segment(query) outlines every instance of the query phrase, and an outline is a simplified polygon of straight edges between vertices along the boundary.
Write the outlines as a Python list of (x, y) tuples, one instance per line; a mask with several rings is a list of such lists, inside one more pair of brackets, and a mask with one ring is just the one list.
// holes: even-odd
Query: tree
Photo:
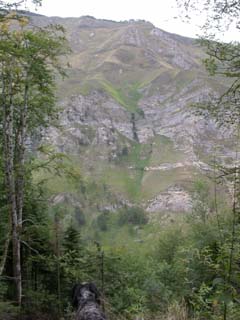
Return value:
[(224, 123), (239, 124), (240, 72), (240, 45), (238, 42), (230, 43), (226, 43), (221, 41), (217, 41), (218, 37), (232, 25), (238, 30), (240, 29), (239, 21), (238, 19), (240, 12), (240, 2), (235, 0), (205, 0), (201, 2), (194, 0), (176, 0), (179, 8), (183, 10), (185, 18), (189, 20), (194, 12), (203, 12), (205, 17), (205, 21), (202, 26), (203, 34), (201, 40), (201, 44), (205, 47), (208, 58), (204, 61), (207, 69), (212, 76), (217, 75), (228, 78), (231, 82), (228, 89), (218, 98), (208, 104), (205, 109), (209, 111), (220, 124)]
[(222, 76), (227, 78), (230, 84), (227, 90), (219, 97), (207, 103), (202, 104), (200, 109), (203, 110), (212, 116), (220, 125), (225, 124), (239, 124), (240, 114), (239, 108), (240, 98), (240, 44), (236, 42), (234, 43), (225, 43), (220, 41), (216, 41), (218, 35), (225, 31), (233, 24), (238, 31), (240, 27), (238, 19), (240, 12), (240, 2), (235, 0), (205, 0), (201, 3), (195, 0), (176, 0), (179, 7), (184, 10), (186, 19), (191, 19), (191, 13), (202, 11), (206, 17), (205, 22), (202, 26), (203, 34), (201, 40), (201, 44), (205, 47), (208, 58), (204, 61), (207, 69), (212, 76)]
[(233, 26), (239, 29), (239, 23), (238, 19), (240, 10), (240, 5), (239, 1), (235, 0), (204, 0), (200, 2), (196, 0), (176, 0), (178, 6), (182, 11), (185, 20), (191, 20), (191, 15), (195, 12), (199, 13), (205, 17), (205, 21), (201, 27), (205, 34), (207, 36), (213, 38), (218, 35), (215, 33), (223, 32), (229, 29), (230, 26)]
[(217, 41), (218, 35), (228, 29), (230, 25), (234, 25), (237, 31), (240, 29), (238, 18), (240, 13), (240, 2), (233, 0), (205, 0), (201, 3), (195, 0), (176, 0), (179, 6), (186, 13), (187, 19), (191, 19), (191, 13), (195, 11), (203, 11), (206, 17), (206, 20), (202, 27), (204, 32), (203, 36), (200, 40), (201, 45), (204, 47), (208, 56), (204, 61), (206, 67), (211, 76), (218, 76), (227, 78), (226, 85), (229, 87), (217, 97), (212, 97), (210, 101), (205, 101), (202, 103), (196, 105), (198, 112), (206, 117), (210, 116), (221, 126), (231, 126), (231, 132), (234, 128), (237, 136), (239, 136), (240, 108), (240, 45), (238, 42), (228, 43)]
[(11, 235), (13, 250), (13, 273), (16, 285), (17, 304), (21, 305), (22, 291), (21, 266), (21, 238), (23, 219), (23, 213), (25, 178), (27, 167), (27, 152), (26, 145), (28, 137), (40, 128), (47, 126), (50, 119), (56, 115), (54, 88), (54, 70), (61, 72), (58, 57), (65, 52), (63, 29), (59, 26), (51, 26), (43, 29), (35, 27), (29, 28), (29, 21), (28, 17), (20, 15), (16, 12), (10, 11), (1, 18), (0, 25), (0, 66), (1, 116), (0, 120), (2, 145), (5, 188), (8, 194), (7, 203), (11, 225)]
[[(235, 280), (240, 269), (236, 266), (239, 259), (238, 245), (239, 239), (240, 213), (240, 188), (239, 175), (240, 169), (239, 165), (240, 111), (240, 44), (236, 42), (234, 43), (224, 43), (216, 40), (222, 32), (226, 31), (233, 24), (237, 30), (240, 28), (238, 17), (240, 12), (240, 2), (233, 0), (204, 0), (201, 10), (206, 14), (206, 20), (202, 28), (204, 32), (204, 36), (201, 40), (201, 44), (205, 47), (208, 58), (204, 61), (207, 69), (212, 76), (219, 76), (227, 78), (228, 88), (219, 96), (197, 105), (197, 112), (206, 117), (212, 117), (219, 126), (223, 126), (230, 129), (230, 133), (235, 141), (235, 155), (227, 165), (219, 164), (219, 175), (230, 188), (232, 201), (232, 218), (230, 235), (221, 242), (221, 252), (228, 252), (225, 256), (218, 253), (218, 264), (221, 265), (223, 272), (220, 293), (228, 297), (220, 302), (223, 304), (223, 320), (228, 319), (229, 301), (232, 303), (236, 302), (233, 294), (238, 291), (239, 283)], [(199, 10), (200, 3), (194, 0), (184, 1), (177, 0), (177, 3), (184, 9), (186, 13), (190, 13), (195, 10)], [(227, 227), (224, 227), (223, 235), (227, 233)], [(188, 14), (186, 18), (192, 18)]]

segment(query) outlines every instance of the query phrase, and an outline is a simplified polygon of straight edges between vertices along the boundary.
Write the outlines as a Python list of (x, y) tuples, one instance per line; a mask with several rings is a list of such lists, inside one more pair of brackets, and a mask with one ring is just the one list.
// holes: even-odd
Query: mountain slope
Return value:
[[(94, 198), (87, 200), (79, 189), (73, 203), (100, 211), (106, 209), (113, 211), (124, 205), (139, 205), (145, 208), (150, 214), (168, 212), (187, 212), (191, 210), (191, 198), (192, 182), (204, 176), (204, 172), (210, 170), (208, 164), (219, 141), (227, 140), (226, 134), (219, 131), (212, 120), (207, 122), (191, 113), (191, 104), (203, 100), (211, 94), (215, 94), (224, 90), (225, 86), (223, 79), (210, 78), (201, 63), (205, 53), (194, 40), (168, 33), (156, 28), (150, 23), (143, 21), (127, 21), (119, 22), (100, 20), (91, 17), (69, 18), (48, 18), (36, 15), (37, 24), (60, 23), (65, 27), (72, 51), (69, 57), (70, 67), (67, 71), (69, 77), (58, 84), (59, 102), (62, 109), (61, 118), (62, 130), (52, 128), (48, 133), (49, 140), (60, 150), (67, 153), (72, 159), (76, 167), (80, 168), (84, 180), (87, 185), (95, 184)], [(230, 143), (223, 146), (226, 157), (231, 153)]]

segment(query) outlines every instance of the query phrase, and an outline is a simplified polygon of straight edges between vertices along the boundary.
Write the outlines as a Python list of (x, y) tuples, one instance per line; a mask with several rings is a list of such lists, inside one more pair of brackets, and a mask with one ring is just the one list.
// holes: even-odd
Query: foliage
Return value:
[(212, 117), (220, 126), (224, 125), (230, 127), (235, 130), (239, 123), (239, 101), (240, 79), (240, 73), (239, 64), (240, 58), (239, 51), (240, 47), (238, 43), (231, 43), (229, 44), (211, 41), (204, 39), (200, 43), (205, 47), (208, 57), (204, 61), (206, 68), (212, 76), (219, 76), (229, 78), (229, 87), (218, 96), (212, 96), (210, 100), (205, 101), (196, 105), (198, 109), (197, 112), (206, 117)]
[[(210, 100), (204, 101), (203, 103), (197, 104), (198, 112), (206, 117), (212, 116), (219, 125), (232, 126), (239, 126), (239, 115), (240, 72), (239, 63), (240, 59), (239, 50), (240, 47), (238, 42), (226, 43), (214, 40), (216, 39), (220, 33), (227, 29), (232, 23), (236, 23), (236, 28), (239, 29), (237, 17), (239, 16), (240, 9), (239, 2), (234, 0), (228, 1), (218, 0), (220, 1), (209, 0), (211, 1), (203, 1), (202, 9), (207, 15), (206, 23), (201, 27), (204, 29), (205, 33), (200, 42), (200, 43), (205, 49), (208, 56), (204, 61), (206, 68), (212, 76), (219, 76), (228, 78), (230, 83), (228, 88), (218, 96), (212, 96)], [(199, 11), (199, 4), (196, 0), (186, 1), (177, 1), (180, 7), (184, 9), (187, 13), (193, 11)]]
[(177, 3), (180, 9), (182, 9), (182, 14), (187, 20), (191, 19), (191, 13), (197, 12), (201, 14), (205, 17), (205, 21), (202, 26), (203, 31), (210, 36), (215, 36), (219, 33), (228, 30), (231, 25), (235, 26), (238, 30), (239, 27), (238, 20), (240, 9), (240, 5), (238, 1), (232, 0), (224, 1), (226, 0), (205, 0), (200, 3), (195, 0), (176, 0)]
[[(201, 247), (198, 246), (197, 250), (191, 257), (192, 262), (198, 266), (199, 270), (199, 279), (192, 277), (194, 288), (198, 280), (198, 290), (192, 293), (192, 304), (197, 316), (212, 319), (217, 319), (222, 318), (225, 320), (234, 317), (239, 311), (239, 307), (236, 296), (239, 289), (239, 280), (237, 276), (239, 269), (235, 262), (239, 259), (239, 248), (238, 244), (239, 240), (239, 181), (238, 177), (239, 173), (239, 137), (240, 67), (239, 43), (223, 43), (216, 40), (222, 32), (228, 28), (231, 24), (235, 23), (238, 30), (239, 24), (238, 19), (240, 8), (238, 1), (208, 1), (203, 1), (202, 9), (207, 16), (206, 23), (202, 26), (205, 33), (204, 37), (201, 41), (201, 45), (205, 47), (208, 58), (204, 61), (206, 68), (212, 76), (225, 77), (231, 85), (221, 94), (196, 105), (198, 114), (214, 119), (217, 124), (226, 128), (230, 128), (232, 137), (235, 141), (235, 156), (230, 165), (222, 164), (218, 166), (214, 162), (215, 204), (216, 220), (217, 222), (210, 235), (207, 229), (214, 226), (214, 224), (206, 225), (205, 229), (198, 225), (196, 230), (201, 240)], [(223, 179), (226, 184), (232, 184), (233, 193), (231, 195), (232, 204), (231, 215), (228, 219), (227, 225), (224, 225), (220, 218), (216, 198), (216, 166), (220, 171), (219, 176)], [(201, 188), (199, 191), (194, 214), (200, 216), (203, 222), (206, 223), (207, 213), (207, 208), (201, 207)], [(187, 13), (196, 10), (200, 10), (198, 1), (192, 0), (190, 1), (176, 1)], [(196, 277), (196, 266), (193, 272)], [(205, 200), (209, 197), (204, 195)]]
[(1, 106), (0, 117), (0, 132), (1, 142), (0, 146), (3, 157), (1, 164), (3, 176), (3, 189), (6, 194), (5, 205), (8, 211), (8, 234), (5, 242), (1, 264), (1, 275), (7, 259), (8, 248), (11, 240), (12, 250), (12, 261), (13, 277), (16, 288), (16, 301), (20, 307), (22, 300), (22, 254), (21, 245), (27, 242), (22, 239), (26, 214), (24, 203), (26, 195), (27, 179), (31, 174), (30, 158), (27, 149), (27, 139), (49, 125), (51, 120), (56, 117), (55, 98), (55, 70), (64, 75), (59, 62), (58, 57), (66, 52), (65, 41), (62, 27), (57, 25), (40, 28), (30, 25), (29, 18), (16, 10), (21, 2), (5, 5), (1, 1), (0, 38), (0, 59), (1, 71), (0, 76), (1, 80), (0, 85), (1, 96), (0, 101)]
[[(100, 243), (94, 244), (83, 238), (81, 234), (82, 227), (76, 229), (71, 220), (67, 226), (63, 226), (62, 222), (65, 216), (65, 208), (55, 208), (55, 212), (58, 216), (58, 229), (54, 225), (54, 221), (51, 222), (46, 204), (41, 200), (47, 190), (42, 190), (29, 185), (25, 205), (25, 209), (27, 213), (23, 240), (27, 243), (23, 247), (24, 264), (23, 268), (24, 282), (24, 309), (27, 314), (51, 314), (53, 318), (57, 318), (66, 312), (70, 315), (72, 311), (69, 306), (72, 286), (77, 282), (90, 281), (95, 282), (102, 293), (106, 309), (112, 317), (124, 316), (129, 317), (151, 314), (152, 316), (165, 313), (172, 317), (178, 313), (187, 319), (187, 314), (198, 319), (220, 319), (227, 302), (229, 319), (233, 319), (239, 312), (237, 298), (239, 287), (239, 262), (240, 253), (239, 246), (235, 247), (232, 267), (231, 280), (228, 279), (229, 269), (229, 254), (232, 242), (231, 215), (224, 213), (217, 217), (213, 216), (209, 217), (207, 223), (202, 219), (189, 218), (179, 225), (166, 225), (159, 229), (158, 241), (154, 242), (153, 250), (148, 250), (147, 254), (142, 251), (134, 251), (127, 247), (121, 248), (101, 247)], [(6, 290), (8, 282), (2, 282), (3, 286), (1, 291), (3, 300), (10, 297)], [(203, 194), (206, 190), (202, 182), (196, 182), (196, 190)], [(224, 229), (224, 233), (219, 234), (219, 224)], [(58, 279), (58, 267), (60, 279), (60, 289)], [(139, 223), (138, 219), (133, 221)], [(56, 246), (58, 241), (58, 252)]]
[(199, 219), (203, 222), (206, 223), (210, 213), (210, 201), (209, 196), (210, 192), (209, 187), (205, 182), (201, 180), (198, 180), (194, 182), (193, 191), (194, 191), (193, 196), (193, 200), (192, 217), (195, 219)]
[(118, 221), (119, 225), (129, 224), (136, 225), (142, 225), (146, 224), (148, 220), (146, 215), (143, 209), (139, 207), (124, 207), (119, 213), (119, 219)]
[(85, 225), (86, 221), (86, 219), (83, 211), (78, 207), (76, 207), (75, 210), (75, 217), (79, 225), (81, 226)]
[(98, 214), (97, 221), (96, 220), (97, 224), (97, 225), (101, 231), (107, 231), (108, 227), (109, 216), (109, 212), (107, 211), (102, 212), (99, 216)]

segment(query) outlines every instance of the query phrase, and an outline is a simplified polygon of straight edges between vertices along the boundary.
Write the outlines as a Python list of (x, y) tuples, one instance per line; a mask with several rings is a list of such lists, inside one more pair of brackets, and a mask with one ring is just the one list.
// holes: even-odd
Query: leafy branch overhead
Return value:
[(227, 30), (232, 26), (239, 29), (239, 19), (240, 5), (239, 1), (235, 0), (205, 0), (201, 1), (191, 0), (176, 0), (177, 5), (181, 11), (183, 19), (187, 20), (191, 20), (192, 16), (196, 13), (200, 14), (201, 16), (205, 17), (205, 21), (201, 27), (205, 34), (211, 37), (218, 36), (218, 34)]
[(227, 79), (228, 87), (219, 97), (214, 96), (209, 100), (197, 105), (198, 112), (203, 114), (206, 116), (211, 116), (221, 125), (239, 125), (240, 113), (240, 45), (237, 41), (229, 43), (221, 42), (217, 40), (221, 34), (225, 32), (230, 26), (234, 26), (237, 31), (240, 28), (239, 23), (240, 5), (239, 1), (230, 0), (230, 1), (217, 0), (204, 1), (200, 4), (194, 0), (182, 1), (176, 0), (179, 7), (185, 14), (187, 19), (191, 19), (191, 14), (201, 11), (203, 12), (206, 19), (205, 23), (202, 27), (204, 32), (200, 40), (200, 44), (204, 47), (208, 57), (204, 59), (204, 63), (211, 76), (215, 76), (220, 79), (223, 77)]
[(227, 79), (228, 87), (219, 96), (215, 96), (201, 104), (196, 104), (197, 110), (198, 113), (205, 115), (205, 117), (212, 116), (219, 125), (232, 126), (238, 126), (240, 117), (240, 44), (229, 44), (210, 41), (210, 40), (203, 39), (199, 42), (205, 47), (208, 57), (204, 61), (205, 66), (211, 76), (215, 76), (220, 79), (224, 77)]

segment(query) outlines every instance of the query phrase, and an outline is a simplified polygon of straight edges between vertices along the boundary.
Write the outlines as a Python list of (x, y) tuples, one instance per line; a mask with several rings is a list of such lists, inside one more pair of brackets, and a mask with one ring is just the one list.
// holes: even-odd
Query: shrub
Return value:
[(84, 213), (79, 207), (76, 207), (75, 210), (75, 217), (79, 225), (82, 226), (86, 224), (86, 221)]
[(127, 208), (122, 209), (119, 214), (118, 224), (121, 226), (122, 225), (128, 224), (137, 225), (143, 225), (147, 223), (148, 222), (148, 218), (147, 218), (143, 209), (139, 207), (125, 207)]
[(97, 224), (98, 228), (102, 231), (107, 231), (108, 229), (109, 213), (108, 211), (105, 211), (103, 212), (98, 216), (96, 220), (97, 220)]

